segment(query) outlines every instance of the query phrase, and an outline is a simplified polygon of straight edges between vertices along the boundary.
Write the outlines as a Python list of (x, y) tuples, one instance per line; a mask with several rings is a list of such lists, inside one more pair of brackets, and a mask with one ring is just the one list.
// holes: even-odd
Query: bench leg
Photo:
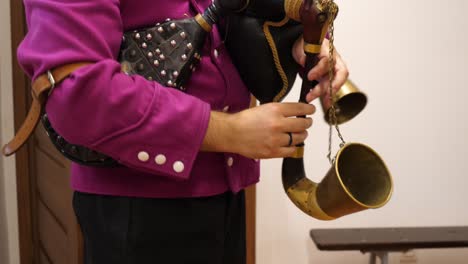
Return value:
[(388, 252), (381, 252), (383, 253), (379, 256), (381, 260), (381, 264), (387, 264), (389, 263), (388, 258)]
[(389, 264), (388, 259), (388, 252), (387, 252), (381, 251), (383, 252), (371, 252), (370, 259), (370, 264), (377, 264), (377, 256), (380, 260), (380, 264)]

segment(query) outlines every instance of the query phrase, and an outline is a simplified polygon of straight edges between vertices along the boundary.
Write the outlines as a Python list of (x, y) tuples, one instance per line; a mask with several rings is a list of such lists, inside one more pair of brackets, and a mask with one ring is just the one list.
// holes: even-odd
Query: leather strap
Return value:
[(38, 124), (44, 108), (48, 96), (54, 87), (66, 78), (73, 72), (79, 68), (93, 63), (89, 62), (80, 62), (78, 63), (69, 64), (58, 67), (53, 70), (39, 76), (32, 84), (32, 93), (33, 101), (26, 118), (19, 130), (11, 141), (3, 147), (2, 151), (5, 156), (9, 156), (13, 154), (25, 144), (34, 131)]

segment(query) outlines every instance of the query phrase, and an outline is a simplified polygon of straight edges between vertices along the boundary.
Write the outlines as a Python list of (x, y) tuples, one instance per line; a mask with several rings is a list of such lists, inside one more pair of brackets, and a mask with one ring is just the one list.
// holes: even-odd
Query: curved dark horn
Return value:
[[(334, 164), (320, 184), (311, 181), (306, 177), (303, 158), (304, 150), (304, 144), (298, 145), (298, 150), (293, 157), (283, 159), (282, 172), (283, 186), (290, 200), (300, 209), (307, 214), (317, 219), (324, 220), (332, 220), (345, 215), (371, 208), (378, 208), (387, 203), (391, 195), (393, 188), (392, 180), (389, 172), (383, 161), (374, 150), (364, 145), (356, 143), (351, 143), (342, 147), (336, 157)], [(338, 8), (333, 2), (327, 2), (327, 6), (323, 6), (316, 1), (310, 0), (286, 1), (298, 11), (297, 2), (302, 2), (297, 15), (292, 16), (299, 17), (304, 27), (304, 50), (306, 54), (306, 73), (319, 62), (318, 55), (328, 27), (327, 8)], [(303, 79), (299, 102), (306, 103), (306, 94), (311, 90), (319, 83)]]

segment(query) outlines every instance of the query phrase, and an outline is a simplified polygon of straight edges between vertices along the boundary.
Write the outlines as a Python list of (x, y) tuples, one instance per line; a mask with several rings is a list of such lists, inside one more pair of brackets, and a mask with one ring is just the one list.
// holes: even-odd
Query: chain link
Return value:
[(324, 5), (327, 11), (329, 27), (328, 31), (329, 41), (329, 56), (328, 60), (329, 66), (328, 73), (329, 81), (329, 85), (328, 89), (330, 98), (329, 98), (331, 106), (328, 112), (330, 124), (329, 127), (329, 141), (328, 152), (327, 157), (332, 165), (336, 159), (331, 157), (332, 153), (333, 126), (334, 127), (341, 141), (340, 148), (346, 143), (341, 133), (337, 120), (333, 89), (332, 85), (335, 78), (335, 71), (336, 61), (335, 57), (334, 36), (334, 21), (336, 17), (338, 11), (338, 7), (334, 2), (334, 0), (322, 0), (322, 5)]

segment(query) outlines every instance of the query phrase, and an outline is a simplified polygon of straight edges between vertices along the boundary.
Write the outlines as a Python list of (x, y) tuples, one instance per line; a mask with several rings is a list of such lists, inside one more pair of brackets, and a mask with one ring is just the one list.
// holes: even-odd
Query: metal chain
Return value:
[(338, 124), (334, 99), (334, 95), (333, 91), (332, 84), (335, 78), (335, 70), (336, 62), (335, 58), (334, 35), (334, 21), (338, 11), (337, 5), (334, 4), (334, 0), (324, 0), (322, 4), (325, 4), (329, 21), (328, 20), (329, 26), (328, 32), (329, 38), (329, 56), (328, 60), (329, 66), (329, 88), (328, 86), (329, 92), (330, 98), (329, 98), (331, 106), (328, 112), (329, 116), (330, 125), (329, 126), (329, 144), (327, 157), (332, 165), (334, 162), (335, 158), (331, 159), (332, 148), (333, 126), (337, 132), (338, 136), (341, 140), (340, 148), (346, 143), (342, 135)]

